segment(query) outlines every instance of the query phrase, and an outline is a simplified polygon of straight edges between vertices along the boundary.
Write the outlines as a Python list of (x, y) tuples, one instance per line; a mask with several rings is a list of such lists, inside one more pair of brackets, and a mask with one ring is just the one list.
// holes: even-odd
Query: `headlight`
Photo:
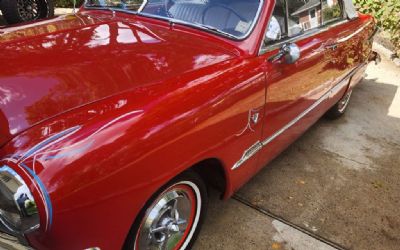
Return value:
[(12, 169), (6, 165), (0, 167), (0, 223), (11, 232), (15, 234), (25, 234), (40, 227), (40, 220), (36, 203), (28, 187), (22, 178)]

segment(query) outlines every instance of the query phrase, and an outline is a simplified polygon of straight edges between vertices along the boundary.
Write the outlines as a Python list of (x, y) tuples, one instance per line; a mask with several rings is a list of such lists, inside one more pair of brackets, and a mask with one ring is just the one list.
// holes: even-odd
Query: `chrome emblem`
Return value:
[(248, 114), (247, 123), (245, 127), (237, 134), (236, 135), (236, 136), (240, 136), (242, 135), (248, 130), (252, 132), (255, 132), (254, 125), (256, 125), (259, 120), (260, 116), (259, 113), (259, 109), (251, 109), (253, 110), (249, 110)]
[(259, 113), (257, 112), (258, 113), (254, 113), (251, 117), (252, 122), (255, 124), (257, 124), (257, 123), (259, 120)]

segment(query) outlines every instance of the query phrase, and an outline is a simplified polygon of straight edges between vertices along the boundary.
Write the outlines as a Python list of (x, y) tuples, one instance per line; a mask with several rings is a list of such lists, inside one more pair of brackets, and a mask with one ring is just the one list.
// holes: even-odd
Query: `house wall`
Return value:
[[(306, 12), (301, 13), (299, 17), (299, 21), (300, 23), (304, 29), (305, 30), (313, 28), (312, 26), (311, 28), (311, 22), (310, 18), (309, 11), (304, 11)], [(321, 23), (321, 11), (320, 7), (316, 7), (319, 9), (316, 9), (316, 16), (318, 19), (318, 27)], [(338, 0), (334, 0), (336, 1)]]

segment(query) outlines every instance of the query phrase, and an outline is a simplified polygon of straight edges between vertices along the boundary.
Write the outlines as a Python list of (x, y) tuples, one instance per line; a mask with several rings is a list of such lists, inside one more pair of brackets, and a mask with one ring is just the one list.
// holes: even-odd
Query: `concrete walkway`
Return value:
[(295, 228), (269, 216), (235, 199), (231, 199), (227, 201), (222, 201), (217, 198), (216, 193), (212, 193), (210, 201), (210, 206), (207, 217), (199, 238), (195, 245), (194, 250), (209, 249), (227, 249), (232, 250), (236, 249), (240, 250), (245, 249), (270, 249), (277, 250), (281, 249), (312, 250), (333, 250), (334, 248), (300, 231)]
[[(57, 16), (66, 14), (70, 14), (73, 13), (73, 9), (71, 8), (56, 8), (55, 11), (55, 15)], [(76, 11), (78, 10), (77, 8)]]

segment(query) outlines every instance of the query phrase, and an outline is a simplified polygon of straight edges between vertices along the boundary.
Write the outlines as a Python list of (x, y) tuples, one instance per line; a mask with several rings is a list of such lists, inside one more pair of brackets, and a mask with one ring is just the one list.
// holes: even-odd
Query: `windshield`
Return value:
[(86, 0), (85, 6), (95, 8), (111, 8), (115, 10), (131, 11), (139, 14), (167, 19), (181, 23), (192, 25), (205, 29), (236, 38), (244, 38), (249, 34), (255, 23), (261, 6), (261, 0)]

